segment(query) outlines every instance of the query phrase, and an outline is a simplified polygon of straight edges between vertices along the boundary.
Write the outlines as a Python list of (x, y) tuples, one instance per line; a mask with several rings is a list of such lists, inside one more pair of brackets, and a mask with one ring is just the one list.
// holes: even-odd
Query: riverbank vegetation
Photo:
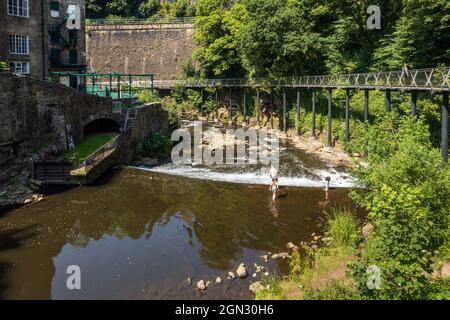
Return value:
[(450, 282), (441, 276), (439, 269), (442, 265), (442, 260), (448, 258), (448, 250), (450, 235), (450, 168), (442, 162), (439, 150), (432, 145), (428, 126), (422, 118), (415, 119), (393, 112), (377, 120), (369, 129), (366, 137), (368, 144), (369, 155), (365, 166), (359, 166), (354, 173), (357, 188), (352, 191), (352, 196), (356, 203), (368, 212), (369, 228), (365, 238), (361, 237), (356, 220), (347, 211), (340, 211), (330, 216), (325, 232), (331, 239), (330, 244), (316, 251), (306, 248), (306, 258), (293, 258), (291, 265), (291, 275), (276, 282), (273, 286), (258, 293), (256, 297), (261, 299), (272, 298), (337, 299), (450, 299)]
[(138, 156), (141, 158), (151, 158), (153, 159), (164, 160), (171, 156), (170, 155), (173, 145), (169, 135), (167, 136), (158, 132), (150, 134), (144, 141), (138, 144), (137, 149)]

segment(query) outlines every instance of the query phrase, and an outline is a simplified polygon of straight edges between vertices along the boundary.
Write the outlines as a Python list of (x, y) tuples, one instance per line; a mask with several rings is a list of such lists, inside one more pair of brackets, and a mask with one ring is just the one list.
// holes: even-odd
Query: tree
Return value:
[(241, 64), (238, 44), (236, 35), (247, 17), (246, 7), (239, 3), (233, 5), (232, 1), (214, 0), (200, 0), (197, 5), (196, 30), (195, 38), (197, 45), (193, 57), (199, 63), (204, 77), (221, 77), (244, 76), (244, 72)]
[(374, 64), (374, 69), (400, 69), (405, 63), (411, 65), (412, 68), (419, 68), (434, 67), (440, 64), (450, 65), (450, 48), (448, 44), (450, 43), (450, 3), (445, 0), (403, 0), (403, 6), (400, 17), (395, 25), (393, 32), (387, 34), (379, 41), (379, 45), (373, 54)]
[(142, 2), (139, 6), (138, 12), (139, 10), (139, 15), (143, 17), (150, 17), (156, 14), (160, 9), (160, 1), (158, 0), (149, 0)]
[[(353, 265), (354, 275), (357, 281), (360, 294), (365, 298), (386, 299), (426, 299), (443, 292), (450, 295), (450, 288), (433, 277), (433, 258), (449, 238), (450, 214), (450, 167), (442, 165), (439, 150), (432, 147), (427, 127), (421, 119), (410, 119), (409, 115), (401, 116), (391, 113), (370, 127), (368, 135), (369, 165), (366, 169), (361, 167), (356, 174), (358, 185), (363, 188), (353, 193), (354, 198), (367, 209), (369, 217), (374, 225), (374, 233), (369, 237), (363, 257)], [(366, 285), (371, 274), (367, 272), (369, 266), (375, 266), (381, 269), (381, 287), (375, 290)]]

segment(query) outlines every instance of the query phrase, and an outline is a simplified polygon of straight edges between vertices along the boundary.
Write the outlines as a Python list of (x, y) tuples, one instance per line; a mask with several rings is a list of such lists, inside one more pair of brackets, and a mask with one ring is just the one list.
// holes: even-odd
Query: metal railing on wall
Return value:
[(73, 73), (55, 72), (49, 74), (53, 82), (61, 82), (61, 77), (74, 77), (78, 78), (77, 84), (79, 83), (78, 89), (89, 94), (106, 97), (110, 97), (113, 99), (137, 98), (141, 92), (146, 91), (153, 90), (154, 74), (141, 74), (101, 73), (93, 73), (85, 74)]
[(86, 25), (90, 26), (105, 25), (115, 25), (119, 24), (128, 25), (134, 25), (157, 24), (193, 24), (195, 21), (195, 17), (151, 17), (146, 19), (130, 18), (121, 18), (99, 19), (86, 19)]

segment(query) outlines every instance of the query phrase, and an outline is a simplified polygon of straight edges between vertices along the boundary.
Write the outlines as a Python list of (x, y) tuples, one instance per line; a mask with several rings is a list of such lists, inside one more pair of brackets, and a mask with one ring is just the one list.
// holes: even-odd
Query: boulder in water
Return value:
[(205, 290), (207, 287), (204, 281), (205, 280), (201, 280), (197, 282), (197, 289), (201, 291)]
[(247, 271), (244, 264), (242, 262), (237, 269), (236, 272), (237, 276), (241, 278), (245, 278), (247, 275)]

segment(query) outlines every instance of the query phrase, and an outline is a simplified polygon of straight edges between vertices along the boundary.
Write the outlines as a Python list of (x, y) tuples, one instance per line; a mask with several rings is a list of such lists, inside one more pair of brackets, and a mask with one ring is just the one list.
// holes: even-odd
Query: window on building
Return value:
[(30, 66), (29, 62), (10, 62), (10, 68), (11, 72), (18, 74), (30, 74)]
[(29, 54), (29, 38), (28, 36), (18, 35), (10, 35), (9, 37), (10, 49), (10, 53), (13, 54)]
[(52, 18), (58, 18), (60, 14), (59, 9), (59, 2), (57, 1), (50, 1), (50, 14)]
[(8, 14), (11, 15), (23, 17), (29, 17), (29, 1), (27, 0), (8, 0), (8, 7), (7, 5), (8, 10)]

